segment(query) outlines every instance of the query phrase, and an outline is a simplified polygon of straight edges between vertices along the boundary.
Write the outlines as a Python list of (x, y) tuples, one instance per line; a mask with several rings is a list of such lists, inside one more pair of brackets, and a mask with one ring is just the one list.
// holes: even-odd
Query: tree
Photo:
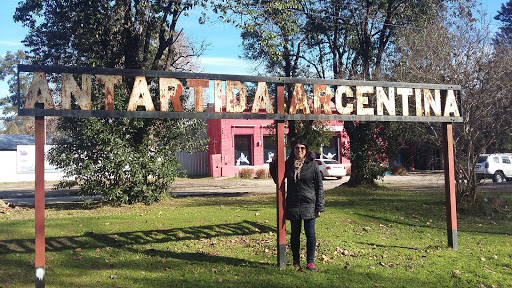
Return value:
[[(509, 62), (512, 55), (512, 1), (509, 0), (508, 2), (502, 5), (498, 13), (494, 18), (502, 23), (502, 25), (499, 29), (494, 38), (494, 47), (497, 57), (496, 61), (501, 64)], [(512, 133), (504, 133), (496, 139), (496, 142), (491, 144), (490, 148), (495, 152), (507, 151), (512, 152)], [(509, 97), (512, 98), (510, 95), (509, 90), (504, 88), (509, 88), (507, 84), (510, 83), (510, 79), (511, 75), (510, 72), (502, 69), (496, 69), (494, 74), (500, 82), (499, 83), (499, 92), (508, 93)], [(503, 67), (502, 64), (498, 67)]]
[[(289, 0), (280, 1), (237, 1), (233, 4), (227, 4), (228, 8), (240, 11), (240, 15), (250, 15), (243, 20), (246, 36), (250, 36), (248, 44), (250, 55), (253, 59), (263, 59), (274, 67), (286, 72), (288, 68), (304, 67), (301, 71), (316, 71), (316, 77), (344, 79), (382, 80), (381, 70), (384, 57), (397, 40), (396, 36), (399, 31), (411, 25), (419, 27), (443, 4), (442, 0), (408, 1), (404, 0), (352, 1), (341, 0), (333, 1)], [(362, 122), (345, 122), (345, 129), (350, 139), (350, 158), (352, 165), (352, 173), (348, 185), (372, 184), (381, 169), (380, 162), (383, 158), (375, 156), (385, 153), (382, 149), (392, 147), (390, 139), (382, 139), (383, 135), (389, 136), (396, 135), (389, 124)], [(250, 20), (256, 14), (258, 21)], [(370, 147), (378, 150), (368, 151)]]
[[(198, 56), (204, 47), (200, 46), (198, 50), (189, 45), (183, 45), (183, 31), (175, 31), (178, 19), (203, 1), (152, 1), (148, 0), (132, 1), (127, 0), (113, 1), (92, 0), (88, 1), (39, 1), (27, 0), (20, 3), (13, 18), (31, 30), (23, 42), (30, 50), (28, 54), (32, 64), (100, 66), (101, 67), (183, 71), (191, 68), (190, 64), (191, 56)], [(59, 188), (79, 185), (81, 196), (101, 194), (104, 201), (115, 204), (141, 202), (149, 204), (160, 199), (167, 191), (175, 178), (180, 175), (179, 165), (175, 152), (180, 151), (192, 152), (206, 147), (206, 140), (203, 134), (206, 122), (193, 120), (125, 119), (88, 118), (84, 119), (62, 118), (58, 126), (61, 134), (56, 141), (56, 147), (49, 152), (49, 161), (63, 169), (69, 180), (58, 183)], [(132, 80), (128, 77), (126, 85), (116, 90), (115, 101), (116, 109), (126, 110)], [(93, 87), (92, 100), (94, 109), (103, 107), (98, 87)], [(159, 103), (155, 92), (153, 102)], [(148, 79), (149, 84), (155, 79)]]
[[(18, 52), (12, 53), (11, 51), (7, 51), (6, 55), (4, 57), (0, 56), (0, 80), (4, 82), (7, 78), (7, 83), (9, 87), (9, 95), (2, 95), (0, 101), (0, 106), (4, 115), (9, 115), (16, 111), (18, 107), (17, 97), (18, 83), (16, 75), (17, 75), (17, 64), (26, 64), (26, 54), (21, 50), (16, 51)], [(27, 79), (21, 78), (21, 87), (22, 91), (26, 89), (26, 85)]]
[[(316, 70), (331, 70), (335, 79), (385, 80), (382, 72), (384, 57), (396, 43), (398, 31), (410, 26), (421, 27), (427, 18), (434, 14), (438, 6), (442, 6), (442, 1), (415, 1), (397, 0), (375, 1), (302, 1), (302, 8), (308, 20), (308, 29), (305, 33), (309, 34), (310, 46), (318, 48), (317, 58), (324, 60), (319, 62), (331, 67)], [(345, 128), (350, 140), (351, 177), (347, 185), (373, 184), (379, 173), (381, 157), (375, 157), (386, 152), (383, 148), (388, 148), (388, 154), (392, 152), (393, 142), (391, 138), (382, 138), (380, 133), (390, 136), (396, 134), (389, 123), (361, 122), (345, 122)], [(367, 149), (378, 149), (371, 151)]]
[[(2, 123), (3, 129), (0, 133), (9, 134), (34, 134), (34, 118), (22, 117), (16, 114), (18, 107), (18, 85), (20, 85), (20, 90), (21, 102), (24, 102), (24, 96), (28, 88), (29, 78), (24, 75), (20, 75), (19, 83), (17, 80), (17, 64), (28, 64), (26, 54), (21, 50), (19, 50), (14, 53), (8, 51), (4, 57), (0, 57), (0, 80), (4, 81), (6, 78), (9, 87), (8, 90), (9, 95), (5, 96), (0, 99), (0, 107), (2, 110)], [(46, 125), (46, 135), (55, 135), (57, 122), (57, 117), (48, 117)]]
[(512, 45), (512, 1), (509, 0), (505, 3), (501, 5), (500, 9), (494, 19), (499, 21), (503, 24), (499, 29), (494, 38), (494, 42), (495, 46), (501, 46), (501, 47), (505, 46), (511, 49)]
[[(8, 50), (4, 57), (0, 57), (0, 80), (3, 81), (7, 79), (8, 89), (9, 95), (2, 95), (0, 101), (0, 106), (2, 110), (2, 121), (3, 131), (0, 133), (11, 134), (23, 134), (34, 133), (31, 129), (33, 126), (33, 119), (29, 119), (16, 116), (14, 112), (17, 111), (17, 96), (18, 84), (16, 76), (17, 72), (17, 64), (24, 64), (26, 57), (25, 53), (20, 50), (14, 53)], [(25, 88), (23, 84), (22, 84), (21, 88), (22, 92)], [(22, 83), (26, 83), (22, 78)]]
[[(510, 78), (512, 75), (510, 65), (512, 59), (510, 51), (503, 50), (499, 53), (492, 49), (492, 40), (488, 24), (483, 22), (484, 16), (474, 18), (471, 5), (466, 4), (453, 7), (444, 11), (440, 18), (429, 23), (423, 30), (409, 29), (401, 33), (396, 60), (390, 63), (392, 76), (398, 81), (408, 81), (438, 83), (450, 83), (462, 85), (462, 99), (463, 123), (454, 125), (456, 180), (458, 207), (470, 209), (478, 205), (479, 196), (474, 171), (478, 155), (485, 152), (493, 152), (491, 147), (506, 135), (510, 135), (512, 126), (511, 117), (505, 117), (512, 106)], [(424, 136), (418, 140), (428, 141), (441, 148), (440, 125), (414, 124), (409, 130), (422, 131)]]
[[(311, 77), (307, 61), (305, 41), (307, 36), (303, 32), (305, 21), (304, 15), (298, 10), (300, 1), (292, 0), (265, 1), (237, 0), (236, 4), (228, 3), (223, 6), (219, 4), (218, 8), (222, 10), (224, 19), (235, 24), (242, 29), (241, 35), (244, 54), (244, 58), (258, 63), (263, 66), (266, 73), (274, 76), (295, 77)], [(288, 144), (299, 138), (306, 140), (315, 152), (319, 152), (322, 145), (328, 145), (332, 134), (327, 125), (328, 121), (308, 121), (288, 120)], [(286, 89), (285, 106), (290, 107), (294, 86), (287, 84)]]

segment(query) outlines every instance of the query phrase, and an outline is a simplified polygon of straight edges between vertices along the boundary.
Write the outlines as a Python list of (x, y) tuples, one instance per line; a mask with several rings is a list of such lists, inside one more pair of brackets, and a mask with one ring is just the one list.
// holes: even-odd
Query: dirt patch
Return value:
[[(381, 180), (376, 181), (389, 188), (408, 190), (444, 190), (445, 186), (444, 171), (427, 171), (425, 172), (421, 171), (419, 172), (408, 172), (407, 175), (401, 176), (392, 175), (386, 176)], [(512, 181), (500, 183), (495, 183), (488, 179), (480, 182), (477, 187), (478, 191), (483, 192), (495, 192), (512, 193)]]
[[(276, 186), (272, 179), (250, 179), (228, 178), (219, 177), (221, 178), (195, 179), (191, 179), (181, 178), (176, 180), (172, 187), (172, 191), (178, 195), (183, 194), (190, 195), (194, 193), (236, 193), (267, 194), (276, 192)], [(330, 178), (324, 180), (324, 188), (325, 190), (334, 188), (349, 180), (348, 176), (342, 179)]]
[[(173, 191), (178, 193), (181, 192), (240, 192), (263, 193), (275, 193), (276, 187), (272, 179), (250, 179), (228, 178), (219, 177), (221, 178), (195, 179), (189, 179), (183, 178), (177, 179), (173, 185)], [(423, 190), (444, 189), (444, 174), (441, 172), (415, 172), (400, 176), (390, 175), (376, 181), (380, 185), (391, 188), (414, 190)], [(350, 177), (346, 176), (341, 179), (331, 178), (327, 178), (323, 180), (324, 190), (332, 189), (348, 181)]]

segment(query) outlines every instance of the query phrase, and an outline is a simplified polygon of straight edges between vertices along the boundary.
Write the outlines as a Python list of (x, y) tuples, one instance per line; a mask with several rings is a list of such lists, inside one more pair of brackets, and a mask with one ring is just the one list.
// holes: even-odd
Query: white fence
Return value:
[[(21, 167), (17, 167), (19, 162), (18, 159), (17, 151), (0, 151), (0, 159), (1, 163), (0, 168), (0, 182), (29, 182), (35, 180), (35, 174), (33, 170), (27, 168), (27, 166)], [(63, 173), (52, 169), (49, 171), (45, 171), (45, 181), (57, 181), (61, 179), (64, 175)]]

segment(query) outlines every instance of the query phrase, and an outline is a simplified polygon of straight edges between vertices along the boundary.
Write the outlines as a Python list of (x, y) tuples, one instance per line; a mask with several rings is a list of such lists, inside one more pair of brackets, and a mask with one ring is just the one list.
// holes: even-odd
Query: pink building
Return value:
[[(208, 146), (209, 174), (214, 177), (235, 177), (241, 168), (249, 168), (253, 169), (253, 173), (260, 169), (264, 169), (268, 170), (268, 163), (276, 151), (276, 143), (271, 137), (270, 131), (267, 127), (273, 123), (273, 120), (235, 119), (207, 119), (207, 135), (210, 139)], [(348, 139), (343, 129), (343, 122), (335, 121), (331, 121), (331, 127), (333, 134), (329, 147), (322, 147), (322, 155), (317, 155), (317, 158), (331, 158), (345, 164), (350, 165), (349, 160), (341, 156), (341, 147)]]

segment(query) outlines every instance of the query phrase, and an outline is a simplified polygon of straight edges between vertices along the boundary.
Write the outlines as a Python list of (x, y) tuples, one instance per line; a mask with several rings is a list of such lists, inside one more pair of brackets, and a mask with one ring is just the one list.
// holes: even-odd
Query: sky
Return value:
[[(240, 31), (228, 24), (218, 23), (213, 24), (199, 25), (196, 19), (191, 17), (190, 19), (180, 18), (179, 24), (184, 28), (184, 30), (192, 40), (199, 41), (206, 40), (210, 45), (201, 58), (200, 62), (205, 73), (233, 74), (238, 75), (251, 75), (253, 70), (253, 66), (240, 59), (241, 51), (241, 44)], [(19, 0), (2, 0), (3, 9), (0, 9), (0, 54), (3, 58), (7, 51), (16, 51), (23, 48), (22, 41), (28, 30), (20, 24), (13, 21), (13, 16)], [(491, 29), (497, 29), (497, 24), (492, 22), (492, 18), (507, 0), (484, 0), (482, 3), (484, 9), (487, 10), (489, 20), (491, 21)], [(4, 81), (0, 81), (0, 99), (8, 95), (7, 85)]]

